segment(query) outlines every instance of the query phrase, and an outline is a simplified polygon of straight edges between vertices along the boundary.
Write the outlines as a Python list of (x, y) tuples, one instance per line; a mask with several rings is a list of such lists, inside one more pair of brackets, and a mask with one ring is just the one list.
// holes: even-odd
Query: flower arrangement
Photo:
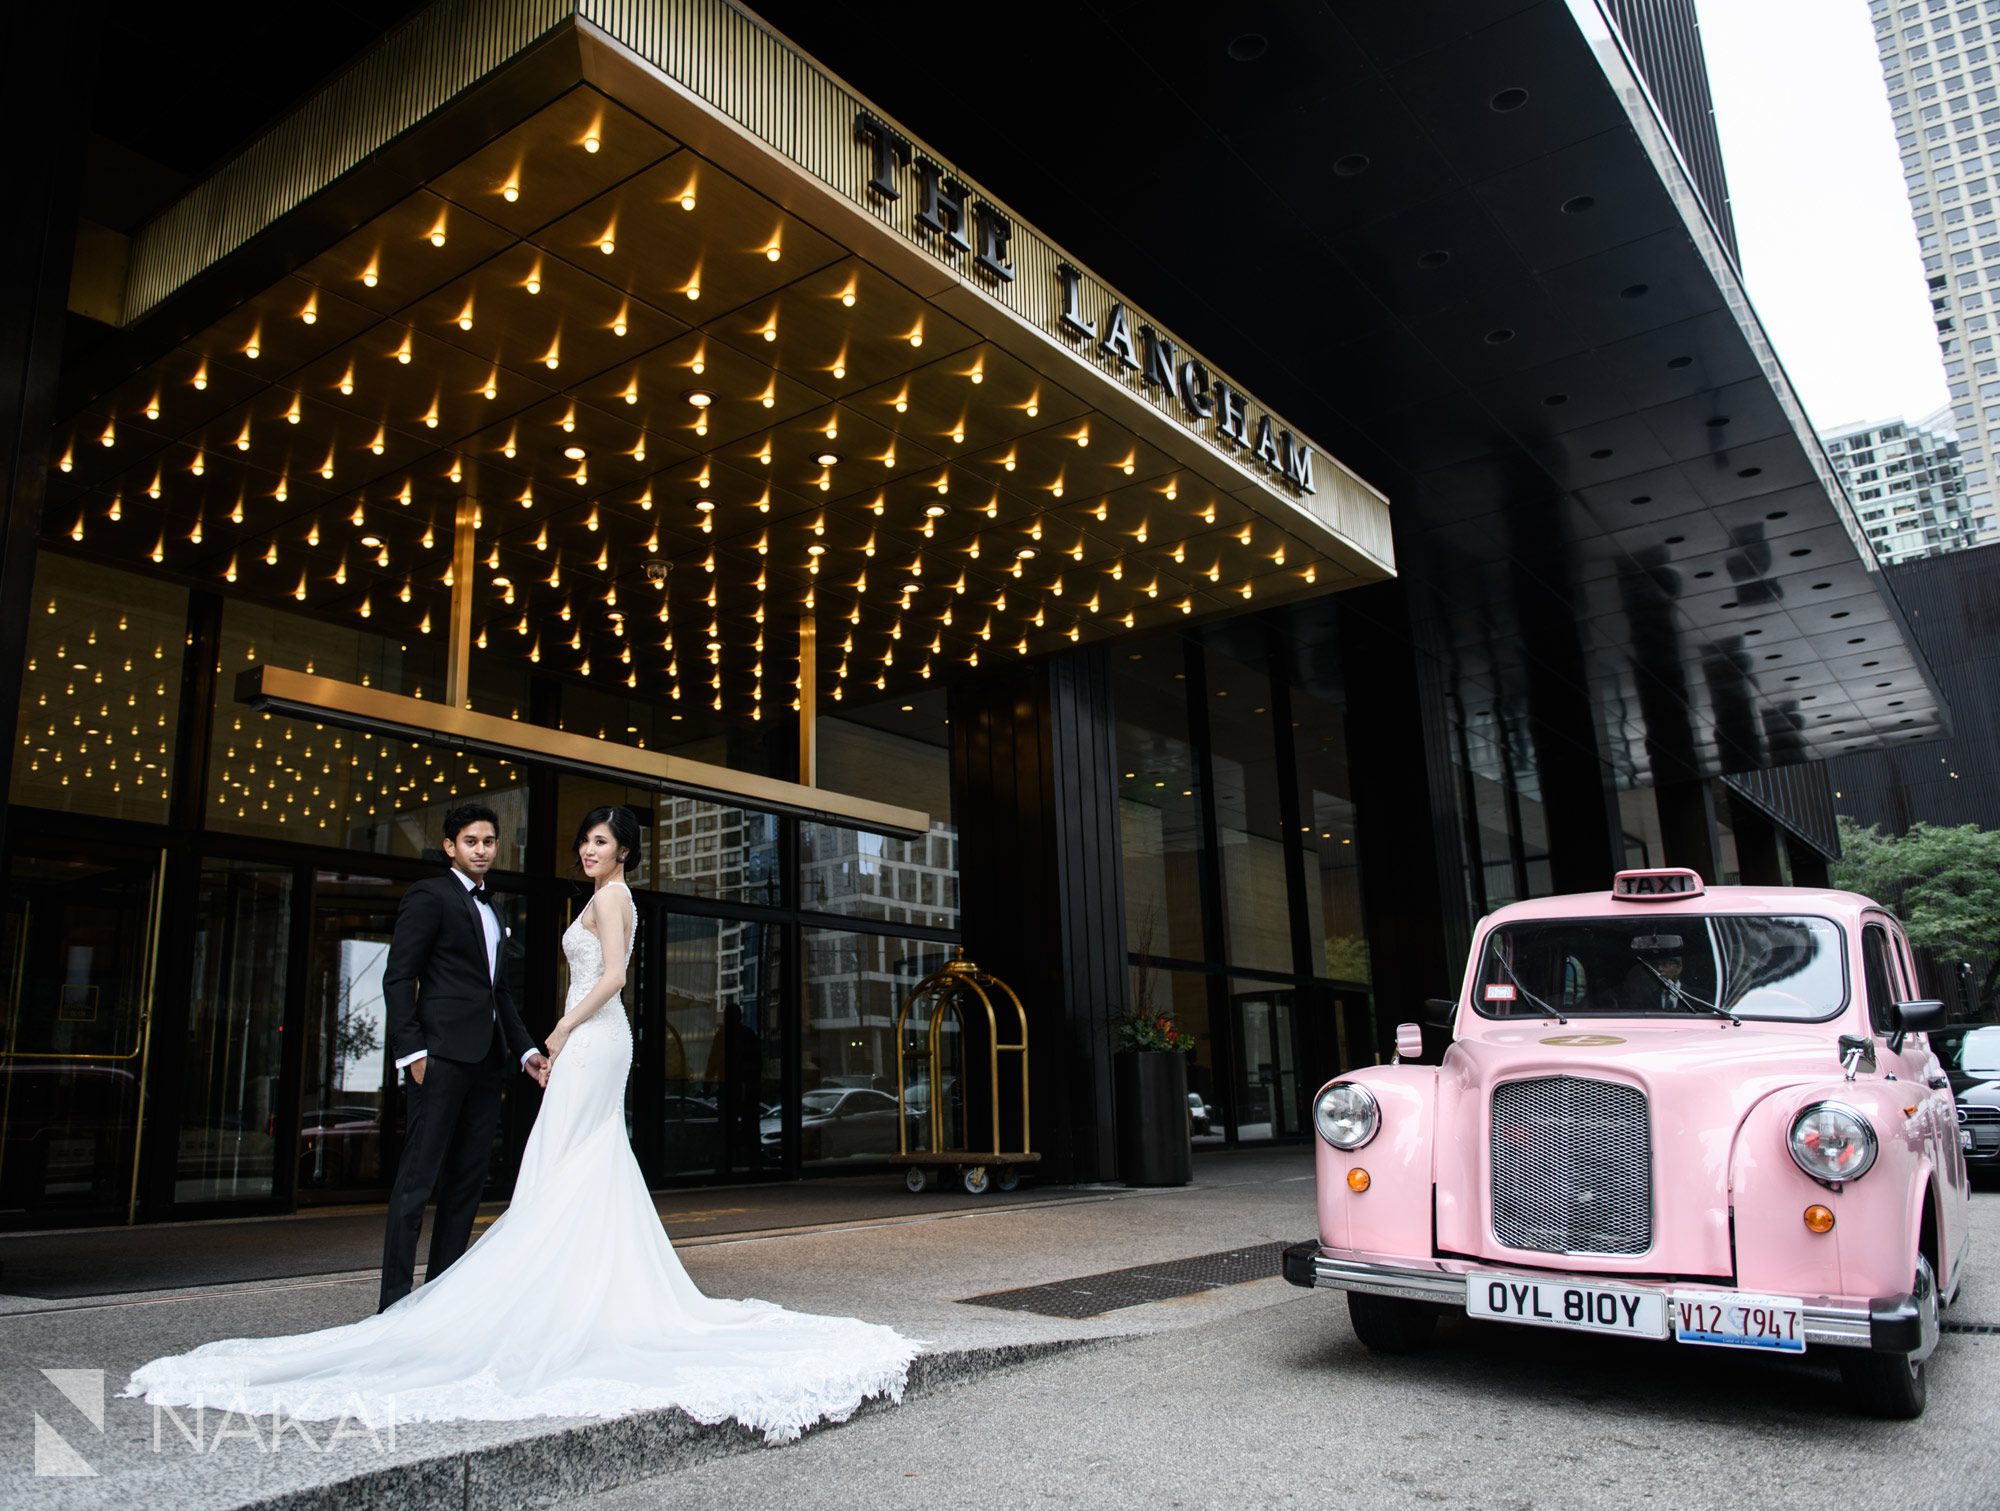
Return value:
[(1197, 1048), (1194, 1036), (1179, 1029), (1167, 1013), (1149, 1014), (1143, 1012), (1134, 1015), (1119, 1026), (1118, 1033), (1121, 1046), (1133, 1050), (1160, 1050), (1191, 1053)]

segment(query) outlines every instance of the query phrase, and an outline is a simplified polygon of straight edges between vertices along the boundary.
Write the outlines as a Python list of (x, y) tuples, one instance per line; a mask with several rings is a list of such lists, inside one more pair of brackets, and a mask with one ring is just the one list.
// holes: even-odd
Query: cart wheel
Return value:
[(1021, 1178), (1019, 1170), (1013, 1167), (1001, 1167), (995, 1179), (995, 1185), (1000, 1192), (1011, 1192), (1019, 1186)]
[(912, 1193), (922, 1193), (932, 1185), (932, 1177), (928, 1170), (920, 1166), (911, 1166), (906, 1171), (905, 1188)]
[(963, 1169), (961, 1175), (961, 1181), (963, 1188), (968, 1194), (977, 1195), (985, 1194), (991, 1183), (991, 1177), (986, 1166), (970, 1166)]

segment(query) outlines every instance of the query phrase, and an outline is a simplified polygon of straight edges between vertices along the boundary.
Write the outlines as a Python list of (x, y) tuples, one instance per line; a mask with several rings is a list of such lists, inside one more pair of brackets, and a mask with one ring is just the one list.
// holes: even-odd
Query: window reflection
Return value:
[(1209, 1009), (1208, 979), (1204, 974), (1136, 964), (1131, 969), (1131, 1001), (1136, 1014), (1169, 1013), (1180, 1030), (1192, 1036), (1197, 1046), (1187, 1060), (1191, 1133), (1196, 1146), (1224, 1143), (1227, 1133)]
[[(441, 647), (426, 644), (415, 650), (388, 637), (231, 599), (223, 612), (206, 822), (211, 829), (413, 858), (438, 853), (443, 816), (454, 806), (479, 797), (499, 812), (504, 865), (516, 864), (526, 837), (526, 774), (506, 761), (253, 711), (234, 699), (236, 676), (258, 664), (275, 664), (341, 681), (429, 698), (442, 692)], [(520, 678), (488, 658), (474, 657), (473, 706), (489, 711), (523, 713)]]
[(901, 704), (883, 704), (838, 718), (822, 717), (817, 725), (819, 785), (832, 791), (923, 810), (931, 816), (928, 835), (905, 839), (810, 822), (801, 826), (801, 906), (808, 910), (931, 927), (957, 928), (959, 911), (957, 831), (952, 821), (948, 736), (941, 691)]
[[(950, 946), (853, 930), (805, 930), (805, 1001), (803, 1005), (801, 1138), (803, 1160), (810, 1165), (883, 1159), (899, 1148), (895, 1022), (903, 1001), (921, 979), (945, 966)], [(912, 1147), (922, 1147), (929, 1119), (928, 1078), (910, 1064), (914, 1084), (910, 1100)], [(941, 1067), (948, 1127), (960, 1092), (955, 1060)]]
[(1185, 699), (1185, 651), (1177, 636), (1146, 639), (1115, 665), (1113, 683), (1117, 728), (1118, 789), (1128, 948), (1135, 954), (1195, 960), (1204, 958), (1200, 893), (1201, 809)]
[(1310, 953), (1316, 973), (1338, 981), (1366, 983), (1371, 977), (1362, 908), (1355, 808), (1348, 764), (1343, 711), (1300, 690), (1293, 691), (1294, 742), (1301, 792), (1304, 862)]
[(1270, 679), (1263, 671), (1213, 651), (1207, 658), (1208, 710), (1228, 963), (1238, 966), (1288, 972), (1294, 968), (1277, 768), (1276, 727), (1271, 708)]
[(11, 768), (10, 801), (43, 808), (154, 822), (166, 821), (181, 689), (188, 597), (180, 588), (57, 555), (44, 548), (37, 559), (17, 729), (20, 740)]

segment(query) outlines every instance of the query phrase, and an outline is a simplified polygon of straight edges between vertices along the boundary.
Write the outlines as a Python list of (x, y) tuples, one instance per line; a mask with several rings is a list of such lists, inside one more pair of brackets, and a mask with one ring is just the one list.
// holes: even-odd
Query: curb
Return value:
[[(705, 1426), (673, 1407), (535, 1432), (503, 1444), (445, 1452), (340, 1478), (326, 1483), (235, 1503), (243, 1511), (462, 1511), (467, 1507), (504, 1508), (548, 1505), (654, 1478), (704, 1461), (764, 1448), (763, 1436), (732, 1421)], [(1124, 1341), (1123, 1334), (1104, 1337), (1048, 1340), (922, 1353), (911, 1363), (904, 1401), (967, 1383), (1003, 1369)], [(886, 1401), (866, 1401), (850, 1420), (894, 1408)], [(824, 1423), (807, 1431), (809, 1438), (843, 1424)]]

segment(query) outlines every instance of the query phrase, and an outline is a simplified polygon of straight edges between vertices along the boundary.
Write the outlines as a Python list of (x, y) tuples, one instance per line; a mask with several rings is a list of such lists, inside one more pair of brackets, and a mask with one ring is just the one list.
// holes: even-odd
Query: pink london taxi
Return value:
[(1918, 998), (1910, 949), (1898, 920), (1865, 897), (1827, 889), (1708, 887), (1690, 870), (1620, 872), (1610, 893), (1558, 896), (1505, 907), (1480, 923), (1460, 999), (1429, 1006), (1453, 1039), (1439, 1065), (1409, 1063), (1423, 1048), (1418, 1024), (1398, 1027), (1398, 1063), (1357, 1070), (1316, 1095), (1318, 1240), (1287, 1252), (1284, 1273), (1295, 1284), (1346, 1290), (1354, 1331), (1371, 1350), (1398, 1354), (1423, 1348), (1446, 1308), (1491, 1321), (1780, 1353), (1830, 1348), (1855, 1408), (1902, 1419), (1920, 1415), (1942, 1307), (1957, 1295), (1967, 1249), (1969, 1190), (1952, 1092), (1926, 1032), (1943, 1025), (1942, 1004)]

